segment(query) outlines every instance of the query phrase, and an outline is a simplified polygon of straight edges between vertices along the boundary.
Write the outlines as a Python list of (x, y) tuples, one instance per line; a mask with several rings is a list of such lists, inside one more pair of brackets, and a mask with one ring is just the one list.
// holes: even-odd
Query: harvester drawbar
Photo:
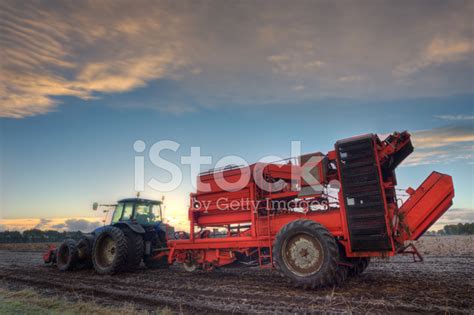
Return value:
[[(452, 204), (454, 193), (452, 177), (434, 171), (416, 190), (410, 188), (405, 191), (410, 196), (404, 202), (397, 196), (395, 168), (414, 151), (408, 132), (395, 133), (382, 140), (374, 133), (337, 141), (334, 150), (324, 154), (319, 152), (300, 156), (297, 161), (289, 160), (283, 163), (258, 163), (245, 167), (233, 167), (201, 173), (198, 177), (196, 193), (191, 193), (189, 210), (190, 232), (188, 237), (176, 237), (177, 233), (165, 233), (170, 227), (163, 225), (151, 228), (132, 219), (139, 210), (142, 216), (148, 215), (140, 205), (140, 201), (132, 202), (130, 213), (124, 220), (123, 210), (127, 203), (119, 203), (111, 226), (96, 232), (89, 238), (91, 255), (75, 256), (76, 261), (90, 261), (99, 273), (113, 273), (130, 269), (130, 265), (136, 268), (143, 258), (151, 267), (153, 260), (158, 262), (156, 268), (179, 262), (188, 272), (200, 269), (208, 270), (219, 267), (256, 266), (275, 269), (296, 286), (308, 288), (342, 284), (347, 277), (360, 274), (368, 265), (371, 257), (388, 257), (404, 252), (409, 241), (418, 239)], [(61, 258), (61, 247), (44, 258), (56, 257)], [(63, 260), (70, 256), (66, 253)]]

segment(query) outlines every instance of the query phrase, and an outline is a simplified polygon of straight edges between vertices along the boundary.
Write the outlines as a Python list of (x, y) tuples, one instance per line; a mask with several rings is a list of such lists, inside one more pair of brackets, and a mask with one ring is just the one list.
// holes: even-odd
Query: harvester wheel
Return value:
[(73, 270), (76, 266), (78, 259), (78, 250), (76, 245), (76, 241), (71, 239), (67, 239), (62, 242), (57, 251), (57, 266), (60, 271), (69, 271)]
[(191, 273), (196, 271), (196, 270), (200, 269), (198, 264), (194, 262), (184, 262), (183, 265), (184, 270)]
[(273, 246), (273, 256), (275, 267), (281, 274), (289, 279), (296, 287), (310, 288), (314, 288), (333, 284), (338, 266), (339, 255), (337, 243), (334, 238), (325, 227), (318, 223), (313, 221), (300, 219), (289, 223), (280, 230), (275, 239)]
[(127, 240), (128, 246), (128, 251), (127, 260), (124, 268), (127, 271), (135, 271), (139, 266), (143, 257), (144, 253), (144, 245), (143, 236), (134, 232), (130, 229), (125, 227), (122, 230)]
[(123, 271), (127, 261), (128, 247), (127, 239), (123, 231), (116, 227), (108, 226), (103, 229), (97, 236), (93, 246), (92, 255), (93, 266), (97, 273), (102, 274), (114, 274)]
[(80, 239), (78, 243), (77, 242), (78, 256), (77, 269), (88, 269), (92, 268), (93, 264), (92, 263), (92, 254), (93, 240), (94, 240), (92, 236), (84, 236), (84, 237)]
[(348, 276), (353, 277), (359, 276), (360, 274), (364, 272), (366, 268), (367, 268), (370, 261), (370, 258), (360, 258), (353, 262), (354, 266), (351, 268), (349, 270)]
[(343, 285), (348, 276), (348, 267), (340, 265), (339, 265), (336, 271), (336, 273), (333, 280), (334, 285), (339, 287)]
[(165, 269), (169, 268), (168, 258), (167, 256), (163, 256), (158, 259), (153, 259), (153, 257), (146, 257), (144, 258), (144, 262), (147, 268), (152, 269)]
[(336, 273), (333, 280), (333, 285), (340, 287), (341, 287), (349, 275), (349, 271), (350, 267), (349, 267), (345, 264), (348, 264), (348, 259), (346, 255), (345, 249), (342, 243), (341, 242), (337, 242), (339, 255), (339, 263), (337, 267)]
[(348, 276), (351, 277), (355, 277), (359, 275), (360, 273), (360, 259), (359, 259), (350, 262), (354, 265), (350, 268), (349, 269)]
[(370, 262), (370, 258), (364, 258), (363, 261), (363, 265), (362, 272), (364, 272), (367, 268)]

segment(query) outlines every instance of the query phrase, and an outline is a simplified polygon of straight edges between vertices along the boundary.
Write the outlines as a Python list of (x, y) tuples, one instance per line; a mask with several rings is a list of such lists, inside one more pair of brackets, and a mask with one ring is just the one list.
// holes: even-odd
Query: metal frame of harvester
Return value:
[[(392, 134), (382, 141), (377, 135), (369, 134), (338, 141), (334, 149), (325, 155), (318, 152), (300, 157), (299, 163), (273, 164), (254, 164), (247, 168), (238, 167), (211, 171), (198, 175), (197, 193), (191, 193), (189, 213), (190, 229), (189, 239), (169, 240), (168, 263), (181, 262), (190, 271), (200, 268), (209, 269), (233, 264), (240, 261), (253, 261), (263, 268), (277, 268), (295, 284), (306, 287), (313, 287), (334, 283), (334, 279), (343, 279), (355, 268), (365, 268), (370, 258), (393, 256), (406, 250), (405, 242), (419, 238), (452, 204), (454, 193), (452, 178), (448, 175), (434, 172), (414, 191), (411, 187), (406, 191), (410, 197), (402, 204), (396, 193), (397, 182), (394, 170), (413, 150), (408, 132)], [(327, 193), (328, 186), (336, 181), (340, 184), (337, 200), (333, 200)], [(232, 186), (243, 176), (249, 176), (250, 180), (244, 188), (232, 191)], [(209, 228), (226, 230), (226, 237), (212, 237)], [(284, 183), (276, 190), (266, 190), (264, 186), (277, 182)], [(315, 176), (317, 183), (305, 180), (304, 171)], [(258, 185), (257, 178), (251, 174), (263, 174), (266, 183)], [(315, 202), (322, 206), (317, 209), (305, 206)], [(206, 184), (211, 190), (204, 191)]]

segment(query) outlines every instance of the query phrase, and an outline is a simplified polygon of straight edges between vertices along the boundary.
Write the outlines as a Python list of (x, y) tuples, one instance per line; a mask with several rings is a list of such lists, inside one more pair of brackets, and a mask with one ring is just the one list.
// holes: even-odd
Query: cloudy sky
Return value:
[[(304, 152), (331, 150), (336, 139), (369, 132), (382, 134), (407, 129), (414, 135), (416, 151), (398, 172), (400, 187), (416, 186), (434, 169), (454, 175), (456, 188), (455, 206), (439, 222), (473, 221), (474, 91), (473, 5), (472, 1), (210, 1), (80, 1), (10, 1), (0, 0), (0, 198), (0, 228), (23, 228), (38, 224), (67, 228), (69, 218), (100, 222), (101, 214), (90, 212), (91, 201), (110, 202), (133, 194), (133, 142), (140, 138), (148, 144), (165, 139), (177, 141), (182, 147), (168, 158), (178, 160), (177, 154), (188, 154), (191, 146), (201, 146), (201, 152), (217, 158), (226, 154), (236, 154), (252, 162), (267, 154), (289, 155), (291, 140), (301, 140)], [(176, 191), (166, 194), (168, 217), (184, 225), (190, 182), (189, 177)], [(149, 190), (144, 196), (161, 197), (161, 192)], [(161, 175), (157, 170), (151, 169), (148, 173)]]

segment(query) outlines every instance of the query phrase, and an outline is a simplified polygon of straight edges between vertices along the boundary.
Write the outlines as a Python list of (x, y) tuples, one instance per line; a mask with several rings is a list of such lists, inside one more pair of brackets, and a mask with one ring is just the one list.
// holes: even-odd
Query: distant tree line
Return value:
[[(75, 232), (67, 231), (60, 232), (55, 230), (47, 230), (43, 231), (38, 229), (30, 229), (22, 232), (16, 231), (6, 231), (0, 232), (0, 243), (39, 243), (50, 242), (52, 243), (61, 242), (66, 239), (72, 239), (79, 240), (83, 234), (82, 232), (78, 231)], [(436, 231), (428, 231), (424, 234), (428, 236), (445, 235), (474, 235), (474, 222), (472, 223), (461, 223), (453, 225), (445, 225), (443, 229)]]
[(38, 229), (30, 229), (22, 232), (16, 231), (6, 231), (0, 232), (0, 243), (35, 243), (50, 242), (52, 243), (57, 242), (61, 242), (64, 240), (69, 238), (77, 240), (80, 239), (83, 233), (79, 231), (75, 232), (65, 231), (66, 232), (61, 232), (53, 230), (47, 230), (43, 231)]
[(429, 236), (440, 235), (474, 235), (474, 222), (472, 223), (461, 223), (450, 225), (445, 225), (442, 230), (434, 231), (429, 231), (424, 234)]

